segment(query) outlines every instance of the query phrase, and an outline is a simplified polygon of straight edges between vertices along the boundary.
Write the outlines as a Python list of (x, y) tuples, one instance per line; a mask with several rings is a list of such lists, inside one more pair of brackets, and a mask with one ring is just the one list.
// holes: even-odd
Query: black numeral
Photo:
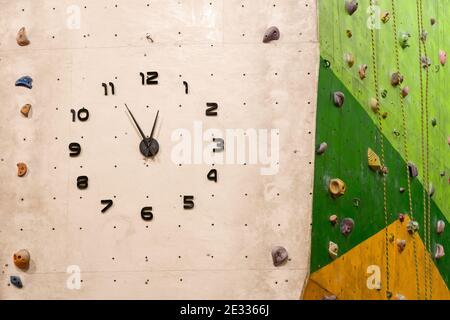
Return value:
[(217, 183), (217, 171), (216, 169), (212, 169), (208, 172), (207, 177), (207, 179), (211, 181), (213, 181)]
[(208, 102), (207, 105), (208, 108), (207, 108), (205, 113), (207, 117), (208, 116), (217, 116), (217, 114), (218, 114), (216, 110), (218, 109), (218, 104), (216, 103), (212, 103)]
[(78, 177), (77, 178), (77, 185), (78, 189), (82, 190), (87, 188), (88, 186), (88, 177), (86, 176), (80, 176)]
[(217, 144), (217, 148), (213, 148), (213, 152), (219, 152), (224, 150), (224, 140), (221, 138), (213, 138), (213, 142), (216, 142)]
[(152, 207), (143, 207), (141, 211), (141, 216), (143, 220), (149, 221), (153, 219)]
[(102, 83), (102, 85), (104, 89), (104, 95), (107, 96), (108, 94), (108, 84), (109, 84), (110, 88), (111, 86), (111, 91), (112, 95), (115, 95), (115, 88), (114, 83), (110, 82), (107, 84), (106, 83)]
[(75, 122), (77, 117), (80, 121), (82, 121), (83, 122), (88, 120), (89, 116), (89, 112), (86, 108), (82, 108), (77, 112), (73, 109), (70, 110), (70, 111), (72, 114), (72, 121)]
[(158, 72), (154, 71), (149, 71), (151, 72), (147, 72), (146, 75), (142, 72), (140, 72), (141, 79), (142, 81), (142, 85), (156, 85), (158, 84), (158, 80), (156, 80), (158, 77)]
[(106, 200), (101, 200), (101, 204), (103, 205), (107, 205), (100, 211), (103, 213), (105, 213), (113, 204), (113, 200), (109, 199), (104, 199)]
[(186, 209), (193, 209), (194, 207), (194, 196), (190, 196), (190, 195), (188, 196), (184, 196), (183, 199), (183, 208)]
[(69, 149), (71, 152), (69, 153), (70, 157), (74, 157), (78, 156), (81, 152), (81, 147), (79, 143), (73, 142), (69, 144)]

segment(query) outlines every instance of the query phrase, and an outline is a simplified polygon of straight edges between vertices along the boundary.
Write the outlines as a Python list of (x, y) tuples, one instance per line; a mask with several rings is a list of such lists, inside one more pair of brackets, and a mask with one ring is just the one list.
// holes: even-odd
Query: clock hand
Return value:
[(147, 146), (148, 148), (149, 146), (149, 145), (147, 141), (147, 137), (146, 139), (145, 135), (137, 122), (127, 105), (126, 103), (125, 105), (131, 117), (135, 124), (143, 139), (143, 140)]
[(150, 136), (150, 141), (153, 137), (154, 132), (158, 117), (159, 113), (159, 110), (158, 110), (156, 115), (152, 129)]

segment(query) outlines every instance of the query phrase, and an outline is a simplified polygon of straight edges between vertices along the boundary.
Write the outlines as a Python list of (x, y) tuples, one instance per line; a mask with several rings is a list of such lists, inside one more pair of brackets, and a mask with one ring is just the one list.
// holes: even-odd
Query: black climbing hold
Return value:
[(32, 81), (33, 81), (31, 77), (27, 76), (24, 76), (20, 78), (15, 82), (15, 86), (20, 86), (28, 88), (28, 89), (32, 89)]
[(268, 43), (274, 40), (278, 40), (280, 36), (280, 33), (278, 28), (274, 26), (268, 28), (265, 33), (263, 39), (263, 43)]
[(342, 107), (344, 103), (345, 97), (344, 93), (338, 91), (333, 93), (333, 101), (336, 107)]
[(354, 223), (353, 219), (349, 218), (345, 218), (341, 221), (340, 226), (340, 230), (342, 234), (346, 236), (350, 234), (352, 231), (354, 227)]
[(288, 253), (286, 249), (283, 247), (279, 246), (272, 248), (272, 253), (271, 251), (274, 266), (279, 266), (283, 264), (287, 261), (288, 257)]
[(20, 289), (21, 288), (23, 287), (22, 281), (21, 281), (20, 277), (16, 276), (11, 276), (10, 279), (11, 284)]
[(331, 62), (330, 61), (325, 59), (324, 61), (323, 59), (323, 64), (324, 68), (330, 68), (331, 64)]
[(412, 178), (414, 178), (418, 176), (418, 170), (416, 166), (411, 162), (408, 162), (408, 167), (409, 173)]
[(434, 117), (432, 120), (432, 125), (433, 127), (437, 125), (437, 121)]
[(346, 10), (349, 15), (353, 15), (353, 14), (358, 8), (358, 2), (355, 0), (347, 0), (345, 4), (345, 8)]

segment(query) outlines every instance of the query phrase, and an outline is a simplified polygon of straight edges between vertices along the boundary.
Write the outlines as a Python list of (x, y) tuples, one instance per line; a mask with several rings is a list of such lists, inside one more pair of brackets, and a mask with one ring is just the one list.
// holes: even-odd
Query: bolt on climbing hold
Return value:
[(432, 26), (436, 24), (436, 19), (434, 18), (430, 18), (430, 23)]
[(345, 99), (345, 97), (344, 93), (343, 93), (339, 91), (333, 93), (333, 101), (336, 107), (342, 107), (344, 103)]
[(329, 191), (334, 199), (335, 198), (342, 196), (346, 191), (346, 186), (344, 182), (340, 179), (336, 178), (335, 179), (331, 179), (329, 183)]
[(397, 137), (401, 136), (400, 135), (400, 132), (396, 129), (393, 129), (393, 134)]
[(346, 33), (347, 37), (350, 38), (352, 37), (352, 31), (348, 29), (347, 28)]
[(21, 280), (19, 276), (10, 276), (10, 283), (14, 286), (20, 289), (23, 287), (22, 281)]
[(17, 34), (16, 39), (18, 45), (21, 46), (26, 46), (30, 44), (30, 42), (27, 36), (25, 27), (21, 27), (23, 28), (20, 28)]
[(404, 79), (402, 75), (398, 72), (394, 72), (391, 76), (391, 84), (394, 88), (395, 87), (402, 83)]
[(287, 261), (288, 257), (288, 253), (286, 249), (284, 247), (278, 246), (273, 248), (271, 253), (274, 266), (279, 266), (283, 264)]
[(382, 98), (386, 98), (387, 97), (387, 93), (388, 93), (386, 89), (384, 89), (381, 93)]
[(410, 176), (410, 177), (414, 178), (418, 176), (418, 170), (416, 166), (410, 161), (408, 163), (408, 168)]
[(403, 98), (407, 97), (409, 93), (410, 90), (408, 86), (406, 86), (402, 88), (401, 94)]
[(399, 252), (403, 252), (405, 248), (406, 244), (406, 240), (402, 239), (397, 239), (397, 247), (399, 251)]
[(338, 255), (339, 248), (337, 244), (331, 241), (329, 241), (328, 247), (328, 251), (330, 258), (335, 259)]
[(324, 300), (337, 300), (337, 297), (334, 295), (323, 295), (325, 296), (321, 299)]
[(263, 43), (268, 43), (274, 40), (278, 40), (280, 36), (280, 32), (278, 28), (276, 26), (272, 26), (265, 31), (263, 39)]
[(28, 88), (28, 89), (32, 89), (32, 81), (33, 81), (31, 77), (27, 76), (24, 76), (20, 78), (15, 82), (15, 86), (20, 86)]
[(405, 216), (405, 215), (401, 213), (401, 215), (400, 213), (398, 217), (400, 222), (404, 222)]
[(379, 104), (379, 103), (378, 99), (374, 98), (371, 98), (369, 102), (370, 107), (371, 109), (374, 113), (378, 113), (380, 109)]
[(409, 47), (409, 45), (408, 41), (411, 36), (409, 33), (405, 32), (401, 32), (399, 38), (399, 42), (401, 47), (404, 49), (408, 47)]
[(25, 249), (21, 249), (13, 255), (13, 261), (16, 266), (21, 269), (24, 270), (28, 269), (30, 261), (30, 256), (29, 252)]
[(373, 171), (377, 171), (381, 169), (381, 162), (379, 156), (370, 148), (368, 148), (368, 153), (367, 151), (368, 157), (368, 164), (371, 170), (372, 169)]
[(17, 163), (17, 175), (20, 177), (22, 177), (26, 175), (27, 171), (27, 165), (25, 163), (19, 162), (21, 163)]
[(434, 117), (431, 122), (432, 126), (435, 127), (437, 125), (437, 121)]
[(316, 151), (317, 154), (320, 155), (324, 154), (328, 146), (326, 142), (322, 142), (318, 147)]
[(406, 300), (406, 297), (404, 295), (397, 293), (395, 297), (396, 300)]
[(388, 291), (387, 290), (386, 295), (387, 299), (391, 299), (392, 297), (392, 292)]
[(344, 59), (345, 61), (348, 66), (348, 67), (352, 68), (354, 64), (355, 60), (354, 61), (354, 56), (350, 53), (346, 53), (344, 57)]
[(436, 230), (437, 234), (441, 234), (444, 232), (445, 226), (445, 222), (443, 220), (439, 220), (437, 221)]
[(447, 56), (446, 52), (444, 50), (440, 50), (439, 53), (439, 60), (441, 65), (444, 66), (445, 66), (446, 62)]
[(419, 223), (416, 221), (411, 220), (410, 222), (409, 220), (407, 227), (407, 231), (411, 234), (413, 234), (419, 230)]
[(353, 230), (354, 226), (354, 220), (350, 218), (345, 218), (341, 221), (340, 225), (340, 229), (341, 233), (345, 236), (349, 235)]
[(359, 207), (361, 200), (358, 198), (353, 198), (352, 202), (353, 206), (357, 208), (358, 207)]
[(429, 196), (432, 197), (433, 197), (433, 196), (435, 192), (435, 188), (433, 184), (431, 182), (429, 185)]
[(31, 109), (31, 104), (25, 104), (20, 110), (21, 114), (25, 116), (26, 117), (28, 117), (29, 113)]
[(381, 15), (381, 20), (383, 23), (387, 23), (389, 21), (390, 17), (390, 13), (388, 12), (384, 12), (382, 16)]
[(358, 8), (358, 2), (355, 0), (346, 0), (345, 4), (345, 8), (347, 12), (349, 15), (353, 15), (353, 14)]
[(366, 76), (366, 72), (368, 67), (366, 64), (362, 64), (361, 66), (360, 64), (359, 71), (359, 76), (361, 80), (364, 80)]
[(445, 175), (445, 171), (441, 171), (440, 174), (441, 177), (444, 177)]
[(423, 30), (422, 31), (420, 35), (420, 40), (423, 42), (425, 42), (427, 39), (428, 34), (427, 31)]
[(392, 242), (390, 243), (394, 242), (395, 238), (394, 234), (390, 233), (389, 236), (389, 242)]
[(442, 258), (445, 254), (443, 245), (439, 244), (436, 244), (435, 253), (435, 255), (434, 256), (436, 260), (438, 260)]
[(421, 60), (422, 66), (425, 69), (431, 66), (431, 62), (430, 58), (426, 57), (427, 56), (422, 56)]
[(330, 223), (334, 226), (335, 226), (338, 220), (338, 219), (337, 215), (334, 214), (330, 216), (329, 219)]
[(400, 187), (399, 191), (400, 193), (404, 193), (406, 191), (404, 187)]
[(386, 119), (388, 116), (388, 112), (383, 112), (382, 117), (384, 119)]

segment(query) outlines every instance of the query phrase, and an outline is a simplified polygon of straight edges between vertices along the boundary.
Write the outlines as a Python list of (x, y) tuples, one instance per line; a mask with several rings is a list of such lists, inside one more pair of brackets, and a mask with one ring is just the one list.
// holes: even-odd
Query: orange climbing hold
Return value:
[(381, 162), (379, 156), (370, 148), (368, 148), (368, 164), (371, 170), (372, 169), (373, 171), (377, 171), (381, 169)]
[(30, 44), (30, 42), (27, 36), (25, 27), (22, 27), (18, 32), (16, 38), (17, 44), (20, 46), (26, 46)]
[(21, 109), (20, 111), (22, 115), (23, 114), (26, 117), (30, 116), (29, 115), (29, 113), (31, 109), (31, 104), (25, 104)]
[(26, 175), (27, 171), (27, 166), (26, 164), (21, 162), (22, 163), (17, 163), (17, 175), (20, 177), (22, 177)]
[(21, 269), (24, 270), (28, 269), (30, 261), (30, 254), (26, 249), (22, 249), (13, 254), (13, 261), (16, 266)]

